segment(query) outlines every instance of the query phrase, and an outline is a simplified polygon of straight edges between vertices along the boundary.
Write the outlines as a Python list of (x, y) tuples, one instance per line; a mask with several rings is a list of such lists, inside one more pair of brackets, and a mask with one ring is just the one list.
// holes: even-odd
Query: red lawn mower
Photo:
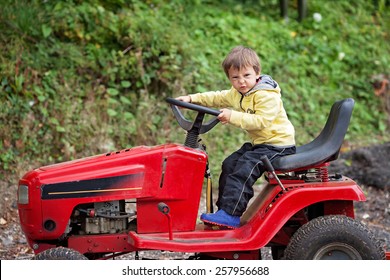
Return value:
[[(241, 226), (235, 230), (215, 229), (198, 221), (198, 216), (203, 187), (207, 181), (206, 196), (207, 212), (213, 212), (211, 184), (208, 167), (208, 155), (199, 140), (199, 136), (209, 131), (219, 122), (216, 117), (206, 120), (206, 114), (217, 116), (220, 111), (170, 98), (166, 98), (178, 122), (187, 133), (184, 145), (178, 144), (167, 144), (155, 146), (141, 146), (38, 168), (29, 172), (20, 180), (18, 188), (18, 205), (21, 227), (35, 255), (33, 259), (106, 259), (133, 252), (137, 260), (139, 251), (152, 250), (193, 253), (190, 259), (261, 259), (261, 248), (270, 247), (273, 259), (386, 259), (389, 255), (382, 244), (365, 225), (354, 219), (354, 201), (365, 201), (365, 195), (359, 186), (351, 179), (341, 175), (328, 173), (329, 162), (337, 158), (349, 124), (355, 100), (349, 98), (336, 102), (332, 107), (327, 121), (321, 133), (310, 143), (297, 147), (297, 153), (277, 159), (271, 162), (266, 158), (261, 159), (269, 171), (265, 175), (267, 181), (241, 218)], [(181, 112), (181, 107), (197, 111), (195, 121), (189, 121)]]

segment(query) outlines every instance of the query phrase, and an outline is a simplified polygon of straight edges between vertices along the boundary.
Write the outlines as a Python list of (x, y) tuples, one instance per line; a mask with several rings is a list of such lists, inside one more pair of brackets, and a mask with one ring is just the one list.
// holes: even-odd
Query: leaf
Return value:
[(47, 24), (43, 24), (41, 27), (42, 31), (42, 33), (44, 37), (45, 38), (49, 37), (52, 32), (52, 28), (51, 27), (46, 25)]
[(124, 88), (129, 88), (131, 86), (131, 82), (126, 80), (122, 81), (121, 82), (121, 86)]
[(46, 99), (47, 98), (43, 95), (38, 95), (37, 99), (39, 100), (37, 101), (44, 102)]
[(120, 99), (120, 100), (123, 104), (130, 105), (132, 104), (130, 100), (126, 97), (125, 96), (121, 96)]
[[(110, 105), (115, 105), (119, 104), (118, 100), (114, 98), (108, 98), (108, 102)], [(112, 106), (114, 107), (116, 106)]]
[(50, 117), (50, 122), (55, 125), (59, 125), (59, 122), (56, 118), (52, 117), (51, 119)]
[(108, 88), (107, 91), (108, 94), (112, 96), (115, 96), (119, 94), (119, 91), (117, 89), (113, 88)]
[(110, 117), (114, 117), (118, 115), (117, 111), (116, 111), (112, 109), (107, 109), (107, 112)]
[(134, 119), (134, 115), (133, 114), (129, 112), (125, 112), (123, 115), (123, 116), (126, 121), (130, 121)]
[(57, 127), (56, 125), (56, 131), (59, 132), (65, 132), (66, 131), (64, 127), (58, 125)]

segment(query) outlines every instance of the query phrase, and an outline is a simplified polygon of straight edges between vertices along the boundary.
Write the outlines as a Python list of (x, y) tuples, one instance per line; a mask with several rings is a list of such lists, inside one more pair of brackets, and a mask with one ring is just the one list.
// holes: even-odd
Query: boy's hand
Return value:
[(229, 123), (231, 115), (231, 110), (224, 108), (225, 109), (220, 109), (220, 113), (217, 118), (219, 119), (222, 124), (226, 124)]
[(191, 97), (187, 95), (188, 96), (180, 96), (175, 99), (185, 102), (191, 103)]

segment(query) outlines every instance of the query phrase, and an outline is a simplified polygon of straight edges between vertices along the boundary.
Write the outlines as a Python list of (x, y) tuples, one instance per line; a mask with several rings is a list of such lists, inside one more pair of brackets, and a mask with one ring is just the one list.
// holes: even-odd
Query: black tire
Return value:
[(380, 241), (376, 239), (373, 233), (363, 224), (349, 217), (340, 215), (333, 215), (331, 216), (323, 216), (315, 218), (298, 229), (292, 237), (285, 251), (284, 258), (288, 260), (340, 260), (342, 259), (357, 260), (361, 259), (366, 260), (385, 260), (385, 250)]
[(89, 259), (82, 254), (72, 249), (63, 247), (55, 247), (57, 248), (52, 248), (41, 252), (36, 255), (31, 259), (35, 260), (87, 260)]

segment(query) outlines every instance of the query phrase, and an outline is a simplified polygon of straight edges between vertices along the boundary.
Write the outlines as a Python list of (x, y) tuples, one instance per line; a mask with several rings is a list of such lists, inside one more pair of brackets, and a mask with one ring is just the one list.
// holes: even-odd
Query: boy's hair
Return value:
[(251, 49), (247, 47), (241, 46), (237, 46), (232, 49), (223, 62), (222, 66), (227, 77), (229, 78), (229, 71), (231, 68), (239, 70), (245, 67), (253, 67), (256, 74), (260, 74), (261, 68), (260, 60), (256, 52)]

